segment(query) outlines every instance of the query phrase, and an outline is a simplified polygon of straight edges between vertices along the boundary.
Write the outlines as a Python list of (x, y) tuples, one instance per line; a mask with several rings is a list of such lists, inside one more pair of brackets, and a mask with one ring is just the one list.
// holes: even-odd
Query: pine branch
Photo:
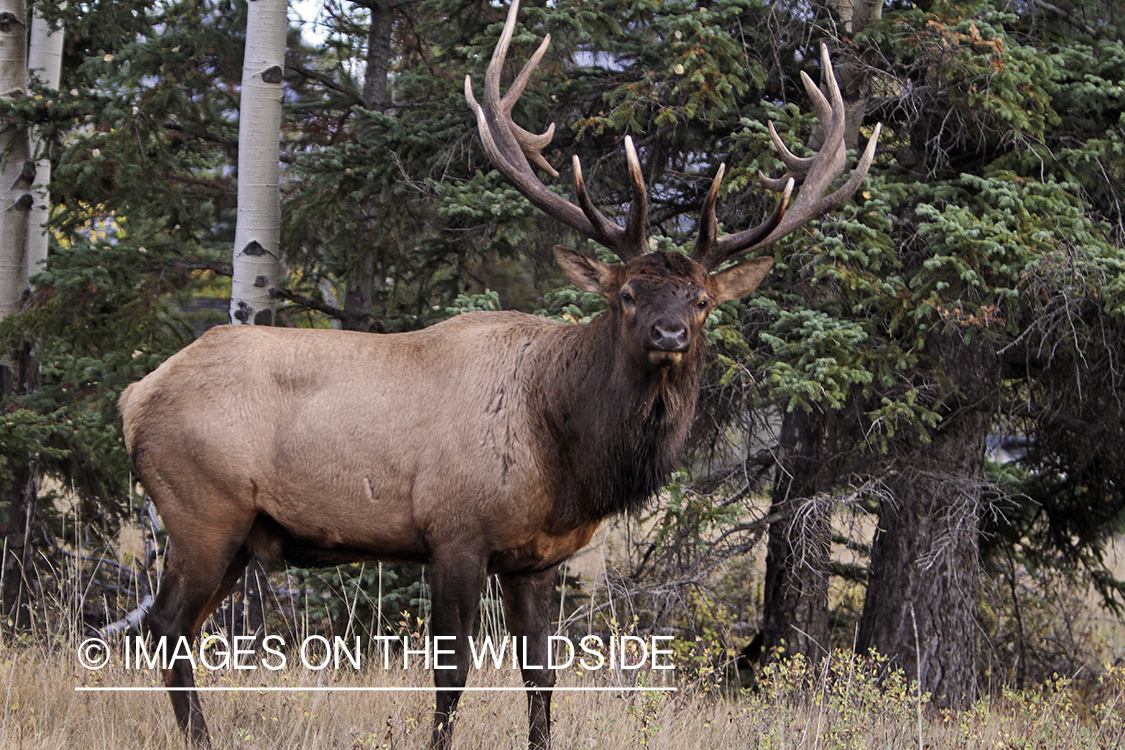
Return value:
[(364, 106), (364, 102), (361, 96), (351, 87), (341, 85), (330, 77), (292, 60), (287, 60), (285, 66), (287, 70), (315, 81), (329, 89), (343, 95), (348, 98), (352, 106)]
[(383, 322), (369, 313), (353, 313), (305, 295), (284, 288), (272, 288), (271, 294), (293, 303), (303, 308), (320, 312), (341, 321), (356, 321), (366, 319), (371, 319), (374, 332), (381, 333), (388, 332)]
[(1044, 10), (1057, 14), (1066, 22), (1097, 40), (1102, 39), (1102, 33), (1098, 30), (1077, 17), (1069, 11), (1045, 0), (1031, 0), (1032, 5)]
[(1120, 432), (1096, 426), (1086, 421), (1050, 411), (1022, 400), (1008, 400), (999, 403), (997, 411), (1007, 416), (1029, 419), (1040, 424), (1110, 444), (1125, 446), (1125, 437)]
[(345, 316), (345, 311), (342, 309), (311, 297), (282, 288), (274, 288), (270, 291), (273, 296), (282, 298), (303, 308), (320, 312), (334, 318), (342, 320)]

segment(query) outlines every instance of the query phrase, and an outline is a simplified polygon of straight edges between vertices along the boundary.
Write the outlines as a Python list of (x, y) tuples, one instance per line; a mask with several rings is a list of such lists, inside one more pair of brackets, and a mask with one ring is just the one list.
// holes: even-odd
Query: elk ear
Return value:
[(715, 290), (716, 303), (742, 298), (753, 292), (760, 284), (772, 268), (774, 261), (769, 257), (758, 257), (743, 262), (730, 268), (712, 275), (712, 280)]
[(554, 246), (554, 253), (556, 260), (567, 276), (575, 285), (586, 291), (598, 293), (607, 296), (616, 289), (618, 273), (622, 266), (607, 264), (563, 246)]

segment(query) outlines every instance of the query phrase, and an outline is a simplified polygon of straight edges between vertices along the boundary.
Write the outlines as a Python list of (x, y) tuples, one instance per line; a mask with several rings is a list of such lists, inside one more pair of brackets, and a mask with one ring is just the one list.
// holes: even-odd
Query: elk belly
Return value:
[(531, 569), (544, 569), (563, 562), (588, 544), (599, 524), (595, 522), (580, 526), (567, 532), (559, 533), (540, 532), (523, 545), (515, 549), (503, 550), (494, 554), (490, 559), (489, 573), (497, 573)]

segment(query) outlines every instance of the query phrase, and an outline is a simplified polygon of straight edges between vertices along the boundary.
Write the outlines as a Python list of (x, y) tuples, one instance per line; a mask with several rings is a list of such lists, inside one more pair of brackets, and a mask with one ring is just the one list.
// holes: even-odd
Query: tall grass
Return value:
[[(1065, 679), (1025, 692), (1008, 691), (959, 712), (931, 710), (906, 676), (889, 672), (883, 659), (836, 653), (815, 667), (797, 658), (766, 669), (755, 692), (727, 693), (695, 680), (676, 681), (678, 692), (557, 692), (554, 731), (557, 748), (639, 748), (890, 748), (1125, 748), (1125, 666), (1107, 669), (1093, 694), (1079, 696)], [(313, 673), (297, 665), (275, 672), (198, 671), (200, 686), (310, 687), (303, 692), (205, 692), (204, 703), (217, 747), (235, 748), (422, 748), (427, 744), (432, 706), (431, 673), (425, 670), (328, 669)], [(90, 750), (183, 747), (163, 692), (78, 692), (75, 686), (136, 687), (156, 685), (156, 675), (112, 665), (96, 671), (82, 669), (68, 651), (37, 646), (6, 646), (0, 656), (0, 748), (86, 748)], [(462, 748), (519, 748), (525, 745), (526, 717), (522, 693), (468, 692), (462, 700), (454, 739)], [(469, 684), (478, 687), (514, 687), (520, 683), (515, 672), (489, 669), (474, 673)], [(560, 687), (608, 687), (614, 677), (571, 670), (560, 675)], [(346, 688), (369, 688), (373, 686), (400, 688), (403, 692), (341, 692)], [(920, 699), (924, 721), (916, 723)]]
[[(560, 690), (554, 695), (553, 732), (556, 748), (775, 748), (779, 749), (913, 748), (1125, 748), (1125, 664), (1109, 665), (1092, 679), (1057, 677), (1023, 691), (1003, 689), (960, 712), (933, 709), (910, 676), (892, 671), (883, 658), (836, 651), (814, 666), (799, 658), (775, 664), (759, 672), (753, 690), (741, 690), (727, 645), (716, 640), (675, 641), (672, 671), (570, 668), (559, 673), (560, 688), (598, 688), (599, 692)], [(123, 668), (122, 641), (107, 637), (114, 659), (102, 669), (85, 668), (78, 659), (81, 643), (92, 634), (83, 624), (83, 602), (91, 596), (89, 562), (67, 557), (52, 569), (52, 585), (40, 585), (32, 634), (0, 634), (0, 748), (74, 748), (123, 750), (184, 747), (163, 690), (136, 692), (116, 689), (159, 687), (157, 670)], [(292, 653), (284, 670), (197, 669), (197, 684), (210, 688), (304, 688), (293, 692), (204, 692), (204, 707), (216, 747), (243, 749), (273, 748), (346, 749), (425, 747), (429, 741), (433, 673), (416, 662), (409, 668), (383, 669), (369, 653), (362, 668), (307, 669)], [(468, 693), (462, 698), (454, 742), (460, 748), (523, 748), (526, 744), (526, 696), (510, 690), (522, 684), (517, 670), (486, 668), (470, 674), (469, 686), (507, 689)], [(316, 592), (301, 589), (267, 628), (292, 645), (320, 632), (308, 614)], [(367, 640), (390, 625), (421, 642), (427, 635), (424, 618), (404, 618), (378, 611), (377, 624), (350, 617), (343, 634)], [(491, 581), (482, 597), (481, 636), (500, 637), (506, 632), (497, 587)], [(676, 687), (674, 692), (625, 691), (636, 686)], [(348, 595), (349, 611), (354, 614), (361, 590)], [(84, 692), (79, 687), (114, 687), (110, 692)], [(140, 564), (123, 555), (119, 565)], [(396, 692), (373, 692), (371, 687), (394, 688)], [(118, 611), (132, 606), (119, 600)]]

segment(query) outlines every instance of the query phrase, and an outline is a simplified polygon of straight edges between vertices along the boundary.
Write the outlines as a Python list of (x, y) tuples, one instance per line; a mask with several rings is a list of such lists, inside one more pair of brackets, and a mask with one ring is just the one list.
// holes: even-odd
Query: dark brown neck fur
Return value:
[(561, 528), (592, 521), (640, 507), (664, 484), (679, 458), (693, 419), (704, 355), (702, 342), (695, 345), (675, 368), (655, 369), (623, 358), (611, 310), (606, 312), (587, 325), (568, 327), (559, 332), (568, 339), (567, 346), (548, 347), (556, 360), (537, 370), (543, 374), (531, 394), (537, 400), (550, 438), (545, 443), (557, 446), (556, 454), (548, 458), (556, 485), (555, 524)]

